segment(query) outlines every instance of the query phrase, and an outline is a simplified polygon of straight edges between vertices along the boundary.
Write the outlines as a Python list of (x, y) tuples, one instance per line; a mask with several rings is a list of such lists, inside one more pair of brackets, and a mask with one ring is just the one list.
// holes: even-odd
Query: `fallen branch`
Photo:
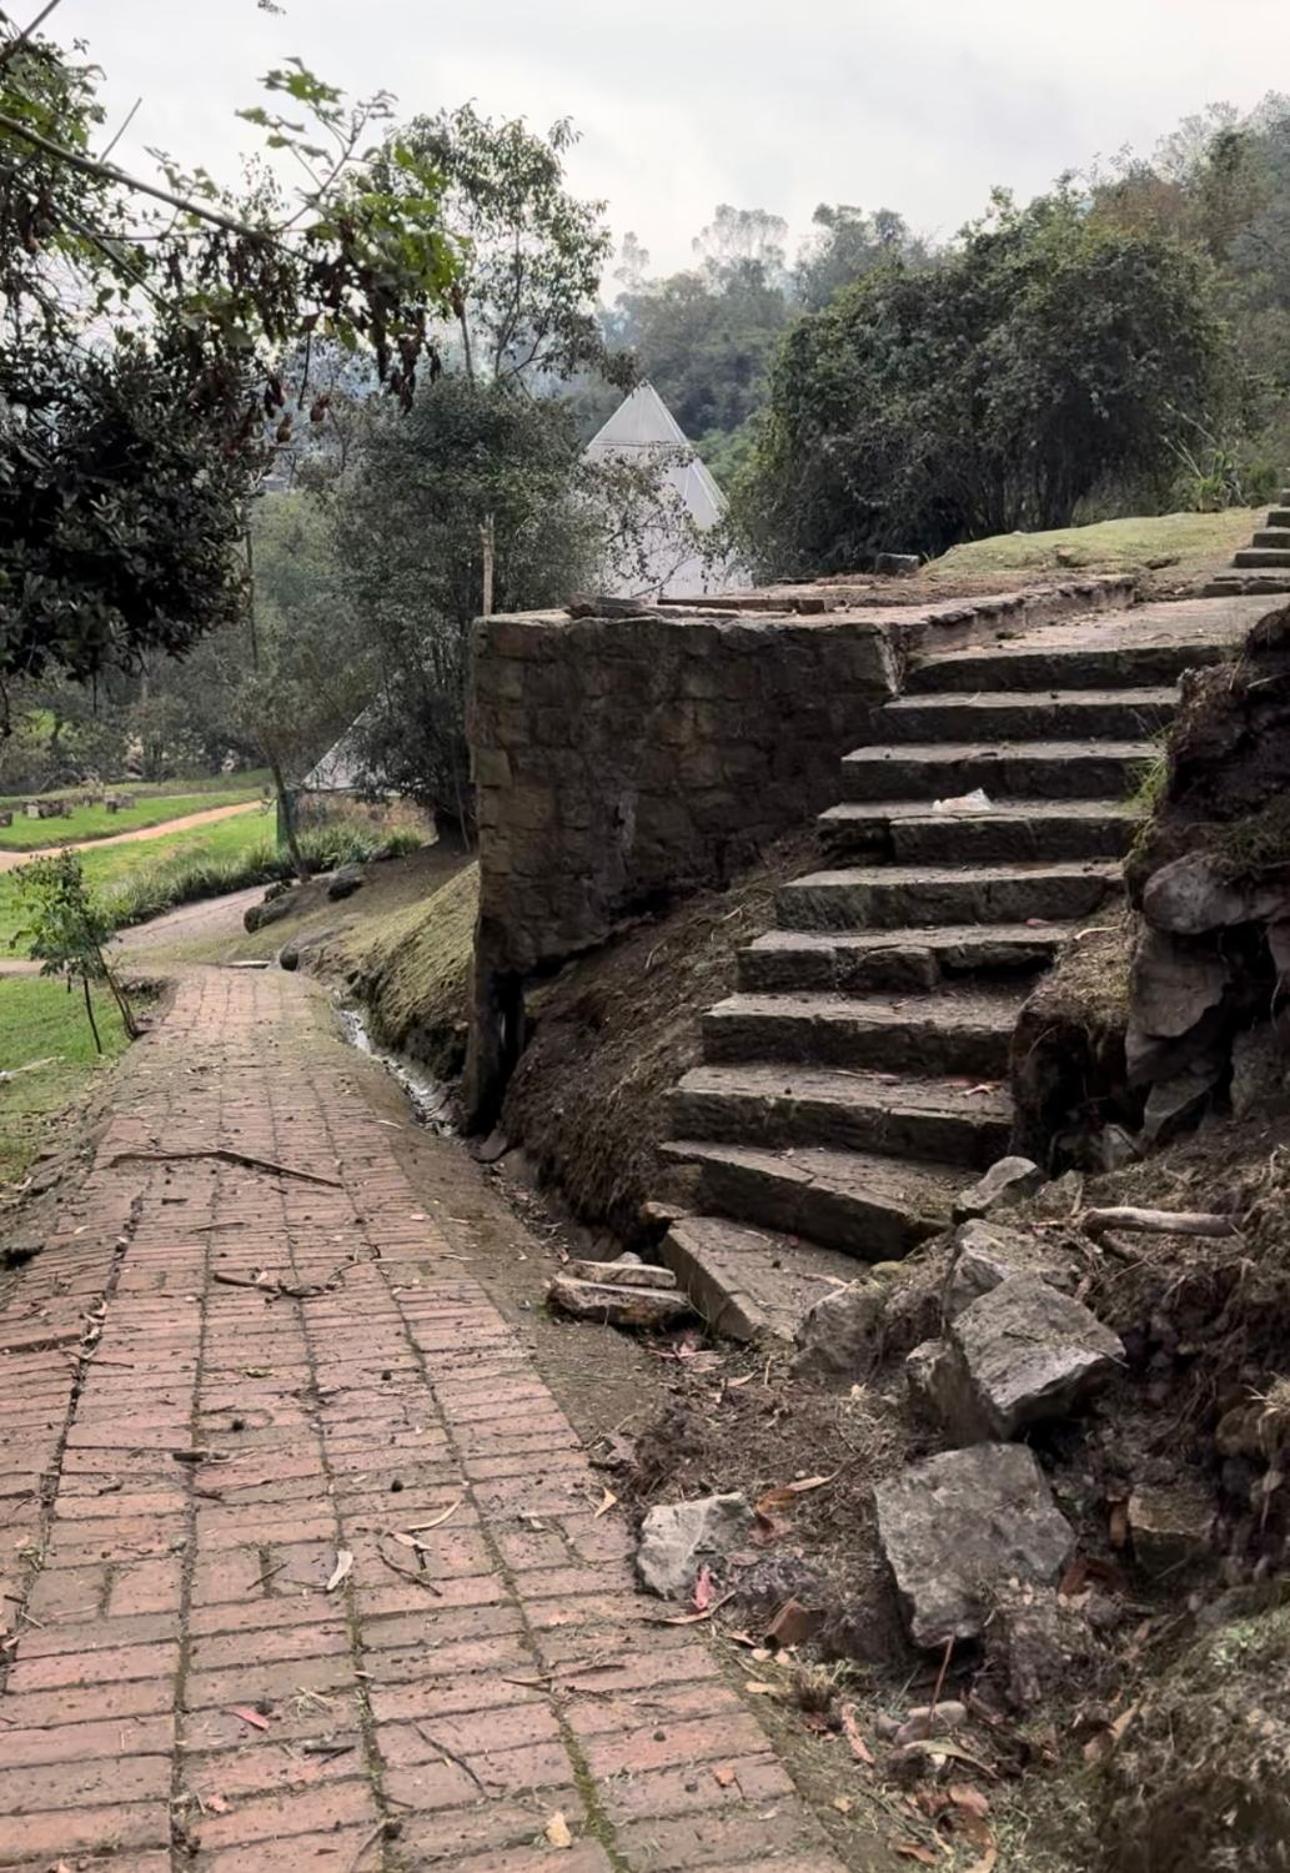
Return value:
[(350, 1263), (345, 1263), (338, 1266), (324, 1282), (304, 1285), (285, 1282), (280, 1279), (264, 1280), (217, 1271), (212, 1272), (212, 1280), (218, 1284), (254, 1290), (270, 1298), (277, 1296), (299, 1300), (316, 1297), (326, 1293), (334, 1292)]
[(432, 1580), (421, 1572), (405, 1567), (393, 1561), (378, 1544), (376, 1550), (377, 1556), (393, 1571), (407, 1578), (436, 1597), (443, 1597), (442, 1589)]
[(439, 1751), (443, 1757), (456, 1766), (470, 1779), (485, 1797), (490, 1794), (490, 1790), (466, 1759), (456, 1753), (440, 1739), (427, 1731), (421, 1723), (416, 1723), (414, 1727), (425, 1742)]
[(230, 1149), (213, 1147), (200, 1149), (150, 1152), (139, 1150), (130, 1150), (117, 1153), (110, 1162), (110, 1168), (128, 1160), (158, 1163), (211, 1158), (252, 1169), (256, 1169), (337, 1189), (344, 1188), (340, 1180)]
[(1238, 1226), (1232, 1217), (1215, 1213), (1178, 1213), (1129, 1207), (1110, 1207), (1085, 1210), (1078, 1220), (1083, 1231), (1096, 1239), (1107, 1231), (1120, 1230), (1224, 1239), (1239, 1234)]

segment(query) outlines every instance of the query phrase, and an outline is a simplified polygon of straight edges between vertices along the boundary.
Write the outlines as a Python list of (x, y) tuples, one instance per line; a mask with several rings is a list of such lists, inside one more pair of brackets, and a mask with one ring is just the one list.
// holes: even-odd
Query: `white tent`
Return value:
[[(586, 447), (587, 461), (658, 459), (664, 478), (695, 528), (706, 532), (726, 514), (725, 497), (652, 384), (644, 383), (634, 389)], [(637, 564), (608, 570), (609, 589), (617, 596), (695, 597), (730, 582), (731, 568), (711, 565), (678, 543), (675, 532), (662, 523), (648, 534), (644, 545), (645, 575), (643, 582)]]

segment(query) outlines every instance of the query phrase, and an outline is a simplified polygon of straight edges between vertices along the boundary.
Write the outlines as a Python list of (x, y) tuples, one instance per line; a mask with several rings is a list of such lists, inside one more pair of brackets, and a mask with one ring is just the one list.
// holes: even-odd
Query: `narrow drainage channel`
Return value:
[(451, 1095), (449, 1087), (420, 1066), (400, 1055), (381, 1049), (373, 1040), (363, 1015), (358, 1008), (339, 1005), (336, 1011), (345, 1039), (360, 1052), (379, 1063), (401, 1088), (410, 1103), (419, 1122), (441, 1136), (453, 1136), (456, 1129), (451, 1118)]

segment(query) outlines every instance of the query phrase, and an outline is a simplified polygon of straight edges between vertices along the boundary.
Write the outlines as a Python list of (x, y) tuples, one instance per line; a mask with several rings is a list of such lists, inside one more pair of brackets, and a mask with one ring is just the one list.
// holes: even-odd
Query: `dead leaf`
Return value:
[(832, 1806), (841, 1814), (846, 1815), (850, 1813), (854, 1805), (850, 1798), (841, 1794), (833, 1799)]
[(929, 1849), (919, 1843), (904, 1841), (893, 1844), (896, 1854), (913, 1859), (924, 1865), (938, 1866), (940, 1862), (937, 1856)]
[(447, 1521), (462, 1504), (463, 1498), (459, 1496), (446, 1508), (428, 1521), (410, 1526), (407, 1532), (412, 1533), (421, 1533), (437, 1528)]
[(701, 1612), (667, 1616), (661, 1616), (651, 1619), (649, 1623), (673, 1626), (687, 1626), (707, 1622), (734, 1597), (734, 1589), (712, 1602)]
[(354, 1557), (352, 1552), (343, 1548), (337, 1550), (335, 1566), (326, 1584), (325, 1592), (331, 1593), (347, 1578), (353, 1567)]
[(618, 1497), (606, 1487), (601, 1503), (594, 1512), (593, 1519), (598, 1519), (618, 1503)]
[(570, 1849), (573, 1844), (573, 1837), (562, 1811), (556, 1811), (551, 1816), (544, 1831), (547, 1842), (551, 1847), (559, 1849)]
[(238, 1707), (230, 1707), (231, 1713), (253, 1727), (262, 1731), (267, 1731), (270, 1727), (269, 1721), (260, 1713), (251, 1707), (247, 1706)]
[(736, 1772), (734, 1768), (728, 1765), (721, 1765), (713, 1768), (712, 1772), (713, 1778), (721, 1788), (729, 1788), (736, 1782)]
[(788, 1506), (799, 1496), (826, 1486), (835, 1480), (838, 1472), (826, 1476), (815, 1476), (790, 1482), (767, 1491), (756, 1504), (756, 1512), (760, 1515), (769, 1515), (774, 1509)]
[(982, 1856), (967, 1869), (967, 1873), (992, 1873), (998, 1858), (998, 1847), (992, 1836), (984, 1848)]
[(209, 1811), (218, 1815), (227, 1814), (230, 1810), (230, 1804), (227, 1798), (221, 1794), (215, 1793), (202, 1796), (203, 1804)]
[(1142, 1706), (1136, 1703), (1126, 1708), (1106, 1729), (1089, 1740), (1084, 1749), (1085, 1760), (1092, 1762), (1099, 1761), (1113, 1752)]
[(952, 1759), (965, 1762), (990, 1779), (995, 1779), (995, 1772), (985, 1763), (945, 1736), (922, 1739), (914, 1739), (902, 1745), (898, 1753), (903, 1757), (919, 1754)]
[(714, 1582), (710, 1567), (705, 1562), (700, 1568), (696, 1577), (692, 1595), (692, 1607), (695, 1612), (704, 1613), (708, 1611), (712, 1602)]
[(744, 1688), (746, 1693), (753, 1695), (775, 1695), (776, 1687), (762, 1681), (750, 1680), (745, 1683)]
[(855, 1759), (868, 1766), (873, 1766), (875, 1760), (859, 1728), (854, 1705), (848, 1703), (841, 1706), (840, 1713), (843, 1731)]
[(1122, 1502), (1117, 1502), (1111, 1506), (1109, 1522), (1109, 1538), (1111, 1546), (1117, 1550), (1122, 1550), (1127, 1546), (1129, 1535), (1129, 1528), (1127, 1506)]
[(985, 1794), (969, 1785), (951, 1784), (948, 1789), (948, 1797), (955, 1807), (977, 1817), (984, 1818), (989, 1811), (989, 1801)]

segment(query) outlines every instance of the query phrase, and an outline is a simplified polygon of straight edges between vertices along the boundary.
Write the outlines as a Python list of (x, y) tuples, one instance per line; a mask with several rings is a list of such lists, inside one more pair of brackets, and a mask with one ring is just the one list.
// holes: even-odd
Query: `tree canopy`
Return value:
[(1235, 363), (1216, 306), (1212, 270), (1202, 256), (1169, 237), (1117, 230), (1091, 217), (1074, 189), (1063, 189), (1020, 210), (1005, 198), (935, 267), (883, 264), (791, 329), (774, 367), (769, 412), (742, 502), (745, 523), (764, 560), (782, 569), (838, 569), (862, 565), (880, 549), (938, 553), (962, 538), (1070, 524), (1079, 501), (1110, 478), (1167, 480), (1177, 467), (1169, 443), (1188, 437), (1234, 393)]
[(0, 351), (0, 685), (65, 673), (81, 680), (135, 665), (151, 649), (179, 654), (239, 611), (242, 584), (233, 547), (242, 530), (241, 503), (297, 420), (322, 418), (305, 376), (291, 398), (280, 367), (285, 354), (323, 340), (370, 351), (378, 378), (403, 402), (411, 401), (421, 360), (434, 358), (432, 320), (448, 306), (459, 253), (440, 216), (441, 179), (427, 155), (390, 139), (385, 149), (401, 174), (398, 192), (383, 187), (366, 139), (388, 125), (392, 103), (385, 93), (352, 105), (298, 62), (268, 75), (265, 88), (292, 116), (262, 106), (242, 114), (303, 169), (305, 184), (291, 193), (261, 164), (239, 198), (221, 190), (203, 170), (186, 176), (165, 159), (156, 181), (129, 175), (92, 148), (104, 126), (95, 68), (0, 14), (0, 297), (6, 306), (6, 340)]

